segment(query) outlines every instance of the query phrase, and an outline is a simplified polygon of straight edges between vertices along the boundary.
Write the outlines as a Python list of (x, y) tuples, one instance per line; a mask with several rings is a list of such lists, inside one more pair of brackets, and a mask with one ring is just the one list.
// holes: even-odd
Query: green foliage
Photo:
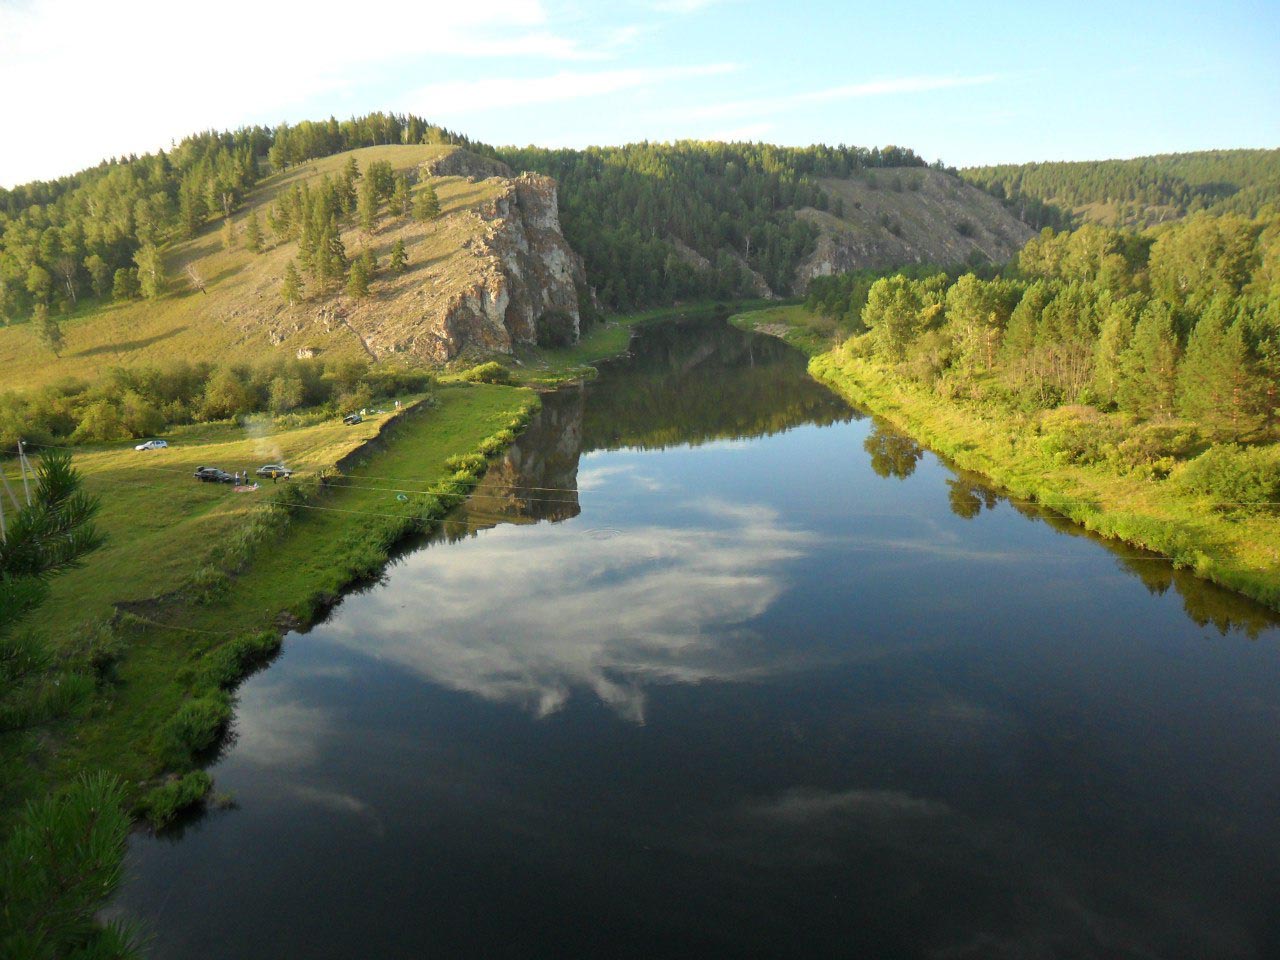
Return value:
[(477, 382), (495, 384), (511, 384), (512, 378), (510, 370), (496, 361), (490, 361), (478, 365), (468, 370), (462, 375), (462, 379), (471, 382)]
[(405, 272), (408, 260), (403, 239), (397, 238), (389, 255), (388, 264), (390, 271), (394, 274), (401, 274)]
[(413, 203), (413, 210), (415, 218), (420, 221), (426, 222), (436, 219), (441, 214), (441, 208), (437, 194), (433, 185), (427, 181), (421, 188)]
[(201, 802), (212, 788), (212, 779), (204, 770), (197, 770), (166, 779), (161, 785), (150, 790), (141, 799), (138, 810), (157, 829), (161, 829), (173, 822), (180, 813)]
[(1070, 207), (1109, 203), (1115, 208), (1110, 220), (1121, 225), (1143, 226), (1203, 210), (1254, 216), (1280, 196), (1280, 150), (1228, 150), (1181, 153), (1124, 160), (1037, 163), (980, 167), (963, 170), (959, 175), (1004, 201), (1028, 223), (1062, 229), (1070, 227), (1069, 214), (1056, 205)]
[[(269, 661), (280, 650), (281, 636), (275, 631), (265, 631), (256, 634), (240, 637), (216, 649), (202, 658), (197, 669), (201, 686), (231, 689), (253, 670)], [(288, 486), (286, 490), (299, 491), (298, 486)]]
[(262, 249), (263, 235), (256, 209), (250, 213), (245, 225), (245, 248), (254, 253), (260, 253)]
[(1247, 448), (1234, 444), (1212, 446), (1199, 456), (1183, 465), (1173, 475), (1173, 481), (1187, 492), (1211, 497), (1220, 508), (1243, 511), (1256, 510), (1275, 511), (1280, 504), (1280, 447)]
[(302, 281), (294, 260), (290, 259), (286, 265), (285, 272), (281, 288), (281, 297), (288, 306), (292, 306), (302, 299)]
[(232, 712), (229, 698), (224, 694), (208, 694), (186, 701), (158, 733), (158, 751), (168, 768), (183, 769), (191, 765), (193, 758), (214, 746), (231, 720)]
[(34, 308), (32, 322), (36, 328), (37, 336), (43, 346), (50, 350), (56, 356), (60, 356), (64, 343), (64, 339), (59, 321), (49, 311), (47, 306), (42, 303), (37, 303)]
[(366, 260), (362, 257), (357, 257), (350, 266), (346, 290), (347, 294), (353, 298), (362, 299), (369, 295), (370, 272)]
[(0, 955), (27, 960), (60, 960), (67, 957), (124, 959), (140, 956), (133, 931), (115, 922), (101, 928), (94, 920), (98, 908), (118, 888), (123, 876), (123, 857), (129, 820), (123, 809), (123, 789), (117, 780), (103, 775), (80, 777), (65, 794), (30, 804), (0, 851)]

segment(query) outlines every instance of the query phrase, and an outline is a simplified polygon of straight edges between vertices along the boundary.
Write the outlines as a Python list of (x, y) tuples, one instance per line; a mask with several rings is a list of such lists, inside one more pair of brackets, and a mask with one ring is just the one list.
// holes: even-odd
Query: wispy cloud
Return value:
[(562, 71), (542, 77), (485, 77), (473, 80), (451, 81), (428, 85), (410, 96), (409, 101), (432, 115), (457, 115), (522, 105), (553, 103), (612, 94), (627, 90), (649, 88), (681, 79), (727, 74), (737, 68), (732, 64), (723, 63), (680, 67), (647, 67), (592, 71)]
[(648, 5), (656, 12), (676, 14), (690, 14), (699, 12), (709, 7), (719, 4), (725, 0), (654, 0)]
[(694, 120), (753, 117), (777, 114), (803, 106), (864, 98), (919, 93), (994, 83), (1002, 78), (997, 73), (971, 76), (916, 76), (880, 79), (854, 84), (841, 85), (786, 95), (736, 100), (690, 108), (681, 112), (682, 118)]

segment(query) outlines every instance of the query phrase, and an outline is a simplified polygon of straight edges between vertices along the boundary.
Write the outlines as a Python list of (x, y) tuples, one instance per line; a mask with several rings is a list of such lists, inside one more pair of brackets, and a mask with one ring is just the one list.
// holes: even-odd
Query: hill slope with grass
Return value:
[[(36, 323), (22, 322), (0, 329), (0, 388), (26, 390), (67, 378), (93, 379), (104, 367), (162, 364), (175, 359), (258, 363), (275, 356), (384, 357), (395, 355), (440, 363), (469, 352), (510, 352), (514, 343), (537, 341), (545, 316), (576, 335), (581, 263), (559, 233), (555, 181), (536, 175), (513, 176), (509, 169), (449, 145), (392, 145), (362, 148), (302, 163), (261, 180), (230, 218), (230, 234), (218, 222), (164, 250), (166, 291), (158, 298), (85, 307), (59, 320), (64, 342), (58, 357), (41, 341)], [(411, 182), (411, 202), (430, 184), (439, 198), (440, 216), (426, 221), (384, 209), (369, 232), (354, 221), (338, 224), (347, 259), (369, 250), (380, 265), (365, 296), (352, 296), (341, 282), (304, 284), (302, 298), (290, 305), (280, 292), (288, 264), (299, 257), (298, 241), (276, 239), (266, 225), (273, 206), (297, 186), (317, 187), (325, 176), (336, 179), (353, 158), (362, 172), (380, 160)], [(408, 257), (403, 273), (392, 270), (388, 259), (399, 241)], [(251, 217), (264, 235), (261, 253), (248, 249)]]
[(805, 206), (796, 215), (818, 228), (818, 242), (797, 268), (794, 284), (796, 293), (805, 293), (812, 278), (865, 269), (882, 270), (917, 264), (948, 266), (988, 262), (1002, 263), (1013, 257), (1034, 231), (1015, 217), (996, 199), (946, 173), (930, 168), (859, 170), (845, 178), (822, 178), (817, 181), (829, 200), (825, 210)]

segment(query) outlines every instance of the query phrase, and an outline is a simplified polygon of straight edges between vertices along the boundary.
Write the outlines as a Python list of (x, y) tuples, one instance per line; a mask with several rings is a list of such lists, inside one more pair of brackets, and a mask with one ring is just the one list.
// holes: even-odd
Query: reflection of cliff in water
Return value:
[(806, 375), (807, 359), (797, 350), (774, 338), (743, 332), (719, 319), (659, 324), (646, 328), (634, 339), (630, 358), (601, 366), (601, 378), (590, 386), (583, 431), (584, 449), (653, 448), (773, 434), (807, 423), (826, 424), (850, 419), (854, 414), (844, 401)]
[(455, 540), (472, 532), (504, 523), (558, 522), (580, 514), (577, 489), (577, 474), (582, 442), (584, 391), (578, 386), (542, 395), (542, 407), (519, 437), (489, 469), (468, 500), (453, 513), (444, 533), (447, 539)]

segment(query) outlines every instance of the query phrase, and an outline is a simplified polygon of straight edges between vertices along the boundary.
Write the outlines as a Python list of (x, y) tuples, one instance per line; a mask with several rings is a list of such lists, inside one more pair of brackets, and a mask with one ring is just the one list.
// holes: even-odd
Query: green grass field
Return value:
[[(194, 466), (214, 462), (228, 469), (255, 467), (261, 440), (227, 426), (202, 427), (166, 451), (142, 452), (116, 447), (91, 451), (75, 458), (89, 489), (103, 498), (100, 523), (111, 542), (90, 556), (84, 567), (54, 581), (52, 598), (27, 625), (71, 649), (88, 623), (106, 620), (123, 602), (127, 611), (112, 627), (121, 656), (113, 675), (84, 713), (54, 724), (36, 737), (9, 737), (0, 760), (0, 806), (10, 814), (23, 798), (61, 788), (83, 770), (107, 770), (128, 781), (131, 799), (140, 800), (147, 784), (173, 764), (160, 732), (185, 703), (212, 695), (200, 667), (221, 648), (241, 638), (288, 623), (304, 623), (355, 578), (379, 567), (421, 502), (400, 502), (399, 491), (422, 491), (443, 481), (451, 489), (449, 457), (475, 450), (488, 436), (520, 425), (537, 398), (527, 388), (453, 384), (438, 389), (435, 402), (407, 412), (321, 493), (296, 510), (284, 530), (269, 529), (244, 566), (219, 571), (224, 586), (209, 599), (174, 594), (220, 555), (219, 541), (231, 539), (265, 511), (270, 483), (257, 493), (235, 494), (227, 485), (201, 484), (189, 476)], [(326, 422), (272, 435), (270, 442), (302, 471), (292, 483), (315, 485), (307, 478), (375, 437), (386, 418), (374, 418), (354, 428)]]

